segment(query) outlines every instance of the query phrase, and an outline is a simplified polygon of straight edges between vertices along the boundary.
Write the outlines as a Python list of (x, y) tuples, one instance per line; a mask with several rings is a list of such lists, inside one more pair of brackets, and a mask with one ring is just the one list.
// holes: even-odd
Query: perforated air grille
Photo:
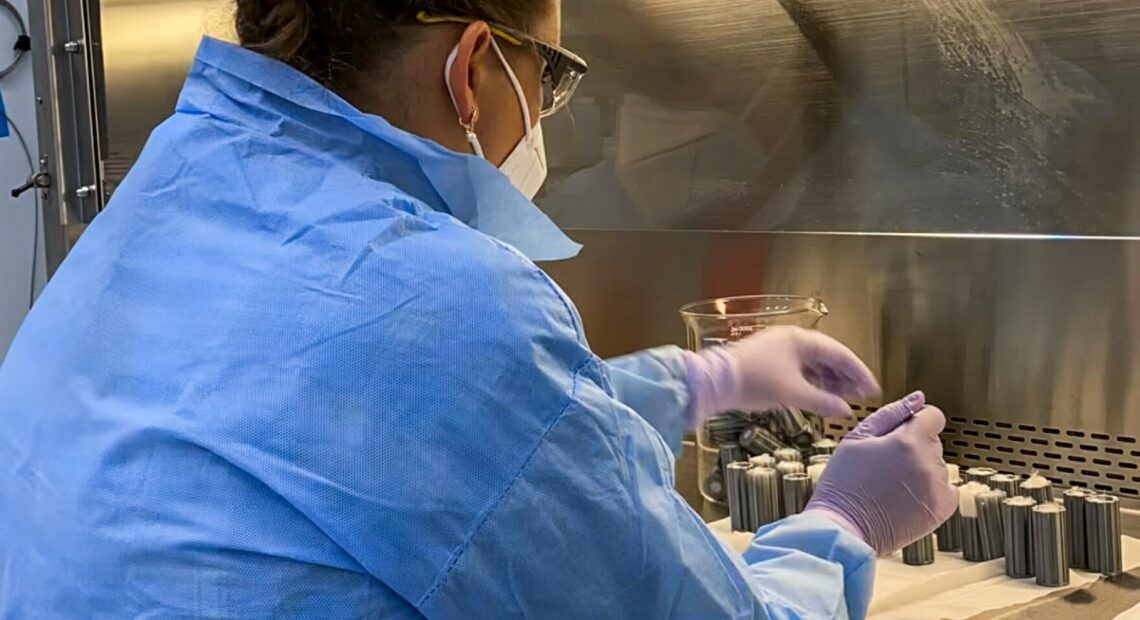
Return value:
[[(1048, 427), (994, 420), (951, 417), (942, 436), (945, 459), (962, 467), (988, 466), (1003, 472), (1026, 475), (1036, 471), (1062, 487), (1078, 486), (1120, 496), (1128, 508), (1140, 508), (1140, 442), (1134, 437), (1071, 429)], [(826, 421), (824, 434), (838, 441), (855, 423)], [(857, 419), (861, 420), (876, 408), (854, 407)]]

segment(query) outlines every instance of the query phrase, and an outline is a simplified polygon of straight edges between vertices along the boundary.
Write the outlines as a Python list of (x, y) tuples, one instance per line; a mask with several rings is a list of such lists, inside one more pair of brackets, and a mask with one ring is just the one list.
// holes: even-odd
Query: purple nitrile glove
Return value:
[(937, 408), (926, 406), (923, 393), (917, 392), (900, 401), (887, 405), (867, 418), (845, 437), (832, 457), (809, 502), (806, 510), (822, 513), (860, 537), (880, 555), (888, 555), (932, 532), (953, 514), (958, 504), (956, 491), (948, 482), (939, 434), (945, 426), (945, 417)]
[(797, 408), (828, 418), (851, 417), (848, 399), (862, 400), (877, 395), (880, 389), (873, 374), (857, 356), (837, 341), (820, 333), (793, 327), (773, 327), (761, 331), (738, 342), (686, 355), (687, 381), (690, 394), (688, 418), (691, 429), (713, 415), (732, 410), (766, 411), (781, 408)]

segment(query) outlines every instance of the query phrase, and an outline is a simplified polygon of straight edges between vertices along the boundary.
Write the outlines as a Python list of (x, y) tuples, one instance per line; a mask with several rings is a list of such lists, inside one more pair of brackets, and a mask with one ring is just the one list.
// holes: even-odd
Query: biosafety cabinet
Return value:
[[(1023, 473), (1036, 470), (1062, 484), (1083, 484), (1140, 504), (1140, 10), (1129, 0), (563, 0), (565, 45), (588, 59), (592, 70), (569, 109), (546, 122), (552, 176), (537, 203), (586, 247), (578, 259), (545, 266), (578, 303), (593, 347), (603, 356), (686, 339), (677, 308), (701, 298), (758, 293), (806, 294), (823, 299), (831, 312), (819, 327), (852, 346), (882, 375), (888, 399), (921, 388), (951, 419), (944, 438), (947, 460)], [(31, 0), (46, 163), (55, 182), (46, 190), (49, 260), (55, 267), (127, 172), (151, 129), (170, 113), (200, 35), (232, 38), (230, 3), (207, 0)], [(682, 458), (678, 483), (690, 498), (695, 483)], [(878, 403), (857, 403), (860, 414)]]

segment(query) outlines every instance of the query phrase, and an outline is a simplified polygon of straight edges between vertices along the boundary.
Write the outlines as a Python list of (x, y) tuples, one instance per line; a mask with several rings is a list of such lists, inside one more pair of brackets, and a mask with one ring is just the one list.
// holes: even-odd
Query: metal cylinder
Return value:
[(782, 462), (777, 462), (776, 469), (782, 476), (785, 475), (800, 473), (805, 473), (806, 469), (803, 463), (797, 462), (786, 461)]
[(988, 484), (992, 489), (1002, 491), (1006, 494), (1007, 498), (1015, 497), (1021, 494), (1020, 491), (1021, 478), (1015, 475), (1000, 473), (991, 477)]
[(803, 512), (811, 495), (812, 490), (811, 477), (805, 473), (791, 473), (783, 476), (782, 480), (783, 490), (783, 516), (795, 515)]
[(826, 464), (830, 461), (831, 455), (821, 454), (810, 456), (808, 461), (809, 465)]
[(802, 463), (802, 456), (799, 450), (792, 448), (783, 448), (772, 452), (778, 462), (787, 462)]
[(935, 535), (937, 542), (937, 547), (939, 551), (948, 552), (957, 552), (962, 551), (962, 545), (961, 530), (962, 526), (961, 519), (961, 512), (956, 510), (953, 515), (936, 530)]
[(1026, 495), (1033, 498), (1040, 506), (1054, 501), (1054, 490), (1051, 482), (1043, 477), (1039, 473), (1034, 473), (1030, 478), (1021, 484), (1021, 494)]
[(980, 493), (975, 496), (977, 508), (979, 536), (982, 557), (986, 561), (1002, 557), (1004, 553), (1004, 533), (1002, 503), (1008, 498), (1003, 491), (993, 490)]
[(786, 461), (778, 462), (775, 468), (779, 475), (781, 481), (778, 485), (779, 489), (779, 504), (781, 516), (785, 517), (789, 516), (784, 510), (785, 501), (784, 488), (782, 482), (782, 477), (794, 474), (806, 473), (806, 469), (802, 462)]
[(725, 481), (731, 527), (733, 531), (750, 531), (751, 519), (748, 509), (748, 491), (746, 487), (745, 476), (752, 467), (750, 463), (744, 462), (733, 462), (725, 465)]
[(968, 517), (962, 516), (960, 523), (960, 534), (962, 546), (963, 559), (973, 562), (980, 562), (985, 560), (982, 551), (977, 517)]
[(1065, 529), (1065, 507), (1051, 502), (1046, 504), (1040, 504), (1032, 508), (1032, 533), (1034, 565), (1037, 585), (1047, 587), (1060, 587), (1069, 585), (1069, 565), (1064, 533)]
[(722, 445), (719, 450), (720, 454), (720, 459), (722, 466), (726, 466), (731, 463), (748, 461), (748, 454), (740, 447), (736, 445)]
[(1123, 571), (1122, 550), (1122, 539), (1120, 503), (1118, 497), (1107, 495), (1093, 495), (1085, 499), (1086, 543), (1088, 565), (1089, 569), (1110, 577), (1118, 575)]
[(814, 454), (813, 459), (820, 456), (830, 456), (834, 453), (838, 445), (834, 440), (828, 439), (823, 439), (816, 442), (812, 445), (812, 450)]
[(1086, 500), (1092, 494), (1085, 489), (1077, 488), (1071, 488), (1062, 494), (1064, 506), (1066, 510), (1067, 527), (1066, 532), (1070, 567), (1079, 570), (1089, 569), (1089, 562), (1086, 542), (1088, 529), (1086, 525)]
[(776, 459), (771, 454), (760, 454), (762, 455), (750, 457), (749, 462), (755, 467), (761, 467), (774, 468), (777, 463)]
[(1034, 576), (1032, 537), (1032, 510), (1036, 503), (1032, 498), (1019, 496), (1006, 499), (1003, 503), (1003, 520), (1006, 574), (1010, 577), (1020, 579)]
[(716, 468), (706, 477), (705, 484), (705, 492), (714, 500), (722, 503), (727, 501), (725, 478), (723, 472), (720, 468)]
[(998, 473), (996, 470), (986, 467), (975, 467), (967, 470), (964, 476), (967, 483), (971, 482), (984, 484), (989, 486), (989, 479)]
[(826, 469), (827, 465), (826, 463), (811, 464), (806, 470), (812, 481), (813, 487), (818, 484)]
[(978, 519), (978, 511), (975, 497), (979, 494), (990, 490), (986, 485), (975, 482), (968, 482), (959, 488), (959, 510), (961, 514), (960, 529), (960, 535), (964, 560), (975, 562), (983, 561), (985, 557), (982, 551)]
[(902, 552), (904, 563), (911, 566), (923, 566), (933, 564), (935, 559), (934, 548), (934, 535), (927, 535), (914, 543), (905, 547)]
[(809, 448), (816, 442), (820, 440), (820, 434), (816, 427), (801, 410), (792, 408), (780, 410), (772, 413), (778, 421), (784, 437), (795, 446), (803, 448)]
[(780, 518), (779, 495), (778, 483), (779, 475), (774, 469), (753, 467), (746, 474), (746, 484), (748, 488), (749, 505), (749, 513), (752, 520), (750, 531), (754, 531)]
[(739, 434), (738, 439), (739, 445), (751, 455), (756, 456), (764, 454), (773, 454), (788, 447), (777, 436), (764, 427), (758, 426), (752, 426), (744, 430)]
[(741, 434), (753, 425), (750, 418), (743, 413), (735, 412), (728, 412), (709, 419), (704, 425), (704, 429), (713, 445), (733, 444), (737, 442)]

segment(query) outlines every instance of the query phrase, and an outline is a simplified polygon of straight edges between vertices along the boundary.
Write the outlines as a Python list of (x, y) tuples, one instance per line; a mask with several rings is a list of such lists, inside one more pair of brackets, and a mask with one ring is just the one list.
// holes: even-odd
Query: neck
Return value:
[[(448, 149), (469, 154), (471, 150), (443, 82), (443, 63), (436, 67), (422, 60), (445, 56), (445, 52), (436, 49), (437, 53), (408, 53), (402, 57), (410, 60), (387, 63), (382, 69), (359, 73), (354, 84), (337, 92), (362, 112), (382, 117), (397, 128), (435, 142)], [(430, 45), (430, 40), (420, 44)]]

